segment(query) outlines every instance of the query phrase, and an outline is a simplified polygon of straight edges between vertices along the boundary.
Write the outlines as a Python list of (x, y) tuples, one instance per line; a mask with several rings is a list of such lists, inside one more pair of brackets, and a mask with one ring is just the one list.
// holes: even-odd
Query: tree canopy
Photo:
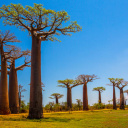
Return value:
[(97, 87), (92, 89), (94, 90), (92, 91), (98, 91), (102, 92), (106, 90), (104, 87)]
[[(53, 94), (51, 94), (51, 97), (49, 97), (50, 99), (54, 99), (56, 96), (59, 99), (62, 98), (65, 95), (59, 94), (59, 93), (53, 93)], [(53, 98), (54, 97), (54, 98)]]
[(82, 84), (86, 84), (84, 83), (88, 84), (86, 83), (91, 82), (94, 80), (99, 78), (97, 76), (93, 74), (94, 75), (87, 75), (81, 74), (83, 75), (79, 75), (77, 78), (77, 80), (80, 80)]
[(115, 84), (113, 85), (117, 85), (121, 84), (122, 80), (123, 82), (123, 78), (108, 78), (112, 84), (108, 84), (108, 85), (112, 85)]
[[(12, 3), (9, 5), (3, 5), (0, 9), (0, 16), (1, 18), (2, 16), (4, 25), (14, 25), (22, 30), (28, 30), (30, 34), (34, 34), (35, 35), (43, 40), (49, 40), (53, 41), (57, 40), (60, 41), (54, 36), (63, 34), (64, 35), (71, 35), (71, 32), (77, 32), (81, 30), (81, 28), (77, 23), (76, 21), (71, 22), (69, 25), (66, 22), (70, 20), (70, 16), (68, 15), (66, 11), (56, 11), (48, 9), (45, 9), (42, 4), (36, 4), (35, 2), (33, 7), (27, 5), (24, 7), (20, 4), (12, 4)], [(61, 25), (64, 23), (65, 23), (65, 25)]]
[(66, 80), (58, 80), (58, 84), (62, 84), (63, 85), (58, 85), (58, 87), (68, 88), (71, 87), (72, 88), (76, 86), (81, 85), (81, 82), (78, 80), (68, 79), (64, 79)]

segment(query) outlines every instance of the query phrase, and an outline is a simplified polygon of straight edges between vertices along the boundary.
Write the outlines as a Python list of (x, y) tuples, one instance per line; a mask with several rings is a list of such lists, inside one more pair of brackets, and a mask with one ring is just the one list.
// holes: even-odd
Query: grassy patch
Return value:
[(29, 114), (20, 114), (4, 115), (0, 115), (0, 128), (39, 128), (78, 128), (92, 128), (128, 128), (128, 110), (98, 110), (96, 111), (87, 111), (83, 112), (83, 111), (76, 112), (72, 112), (72, 114), (70, 114), (67, 112), (60, 113), (62, 112), (54, 113), (45, 113), (43, 119), (27, 119), (27, 115)]

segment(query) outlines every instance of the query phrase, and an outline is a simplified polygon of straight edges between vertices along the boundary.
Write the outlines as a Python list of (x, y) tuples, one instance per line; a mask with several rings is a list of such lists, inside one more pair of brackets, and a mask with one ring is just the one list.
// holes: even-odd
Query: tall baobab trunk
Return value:
[(41, 80), (41, 38), (40, 40), (37, 36), (33, 35), (32, 36), (32, 44), (31, 59), (31, 79), (30, 94), (30, 103), (29, 114), (29, 118), (42, 118), (43, 116), (42, 101), (42, 95)]
[(69, 89), (70, 91), (69, 90), (70, 101), (70, 108), (72, 108), (72, 95), (71, 88)]
[(9, 103), (8, 95), (8, 91), (7, 76), (7, 63), (6, 58), (5, 60), (3, 56), (2, 55), (1, 68), (1, 80), (0, 91), (1, 89), (0, 94), (0, 114), (10, 114)]
[(99, 105), (101, 102), (101, 92), (99, 90)]
[(56, 104), (58, 104), (58, 96), (54, 97), (56, 98)]
[(11, 66), (9, 77), (9, 105), (11, 112), (12, 113), (16, 114), (19, 113), (19, 103), (18, 90), (17, 75), (17, 71), (15, 69), (15, 62), (13, 62)]
[(83, 110), (88, 110), (88, 100), (87, 89), (87, 85), (85, 83), (83, 86)]
[(123, 88), (121, 88), (120, 91), (120, 109), (125, 109), (124, 103), (124, 99)]
[(117, 110), (115, 109), (117, 109), (116, 105), (116, 101), (115, 90), (115, 86), (113, 84), (113, 109)]
[(72, 101), (71, 92), (71, 88), (69, 88), (71, 87), (67, 88), (67, 105), (68, 109), (72, 108)]

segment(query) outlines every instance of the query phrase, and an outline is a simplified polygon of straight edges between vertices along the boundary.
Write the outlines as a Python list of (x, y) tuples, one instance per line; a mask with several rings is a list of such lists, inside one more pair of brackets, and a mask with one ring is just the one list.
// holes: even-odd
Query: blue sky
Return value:
[[(97, 75), (100, 79), (94, 81), (88, 84), (88, 92), (89, 104), (94, 104), (92, 103), (98, 102), (98, 93), (93, 91), (92, 91), (94, 87), (101, 86), (105, 87), (107, 89), (102, 94), (102, 103), (108, 103), (107, 101), (112, 99), (112, 87), (105, 85), (109, 83), (108, 78), (110, 77), (119, 78), (123, 78), (128, 81), (128, 9), (127, 11), (128, 4), (128, 0), (62, 0), (33, 0), (29, 1), (17, 0), (7, 0), (5, 1), (0, 1), (0, 7), (4, 4), (16, 3), (21, 3), (23, 6), (28, 5), (33, 6), (34, 2), (43, 4), (46, 9), (52, 9), (58, 11), (63, 10), (67, 11), (70, 16), (72, 21), (76, 20), (81, 27), (82, 25), (82, 31), (74, 34), (70, 37), (71, 36), (60, 36), (59, 39), (63, 42), (53, 42), (49, 41), (45, 42), (42, 42), (41, 51), (41, 61), (42, 67), (41, 71), (42, 75), (41, 74), (42, 81), (45, 85), (45, 90), (43, 93), (43, 101), (44, 105), (51, 101), (55, 101), (48, 98), (51, 94), (56, 92), (59, 93), (64, 94), (64, 97), (59, 101), (66, 101), (66, 89), (64, 88), (57, 87), (57, 80), (63, 80), (67, 78), (71, 79), (75, 79), (78, 75), (83, 74), (93, 74)], [(2, 31), (10, 29), (12, 33), (13, 31), (18, 39), (23, 42), (16, 45), (20, 46), (23, 50), (27, 49), (31, 49), (31, 37), (28, 36), (28, 31), (24, 32), (13, 26), (3, 26), (1, 21), (0, 27)], [(24, 97), (23, 99), (27, 102), (29, 102), (29, 94), (30, 72), (30, 68), (25, 68), (25, 71), (18, 71), (18, 83), (24, 86), (24, 88), (28, 91), (24, 92)], [(74, 104), (77, 98), (82, 100), (82, 85), (72, 88), (72, 97)], [(17, 67), (24, 62), (21, 60), (17, 60)], [(116, 95), (119, 99), (119, 89), (116, 89)], [(128, 87), (125, 87), (124, 90), (128, 88)]]

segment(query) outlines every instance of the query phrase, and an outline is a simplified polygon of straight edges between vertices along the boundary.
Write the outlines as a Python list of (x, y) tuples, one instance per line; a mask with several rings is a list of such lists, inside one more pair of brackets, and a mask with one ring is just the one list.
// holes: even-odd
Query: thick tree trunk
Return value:
[(72, 107), (72, 101), (71, 92), (71, 88), (69, 88), (71, 87), (67, 88), (67, 105), (68, 109), (71, 109)]
[(56, 104), (58, 104), (58, 96), (56, 96)]
[(115, 86), (113, 84), (113, 109), (117, 110), (115, 109), (117, 109), (116, 105), (116, 101), (115, 90)]
[(83, 86), (83, 110), (88, 110), (88, 98), (87, 89), (87, 85), (85, 83)]
[(14, 61), (11, 66), (9, 77), (9, 105), (11, 112), (11, 113), (16, 114), (20, 113), (19, 112), (19, 103), (18, 88), (17, 75), (17, 71), (15, 69), (15, 61)]
[(101, 102), (101, 92), (99, 90), (99, 105)]
[(41, 39), (40, 39), (34, 35), (32, 35), (32, 44), (31, 59), (31, 79), (30, 94), (30, 101), (29, 116), (28, 118), (36, 118), (38, 119), (43, 117), (42, 99), (42, 95), (41, 80)]
[(71, 88), (69, 89), (70, 91), (69, 90), (70, 99), (70, 107), (72, 110), (72, 95)]
[(69, 108), (69, 89), (67, 87), (67, 108)]
[(4, 59), (3, 55), (2, 57), (1, 60), (2, 58), (1, 65), (1, 80), (0, 91), (1, 89), (0, 94), (0, 114), (10, 114), (9, 103), (8, 95), (8, 91), (7, 76), (7, 63), (6, 59)]
[(124, 103), (124, 99), (123, 88), (121, 88), (120, 91), (120, 109), (125, 109)]
[[(0, 45), (0, 65), (1, 65), (1, 53), (2, 49), (1, 46), (1, 42)], [(0, 73), (0, 87), (1, 85), (1, 72)], [(1, 70), (1, 66), (0, 66), (0, 70)]]

